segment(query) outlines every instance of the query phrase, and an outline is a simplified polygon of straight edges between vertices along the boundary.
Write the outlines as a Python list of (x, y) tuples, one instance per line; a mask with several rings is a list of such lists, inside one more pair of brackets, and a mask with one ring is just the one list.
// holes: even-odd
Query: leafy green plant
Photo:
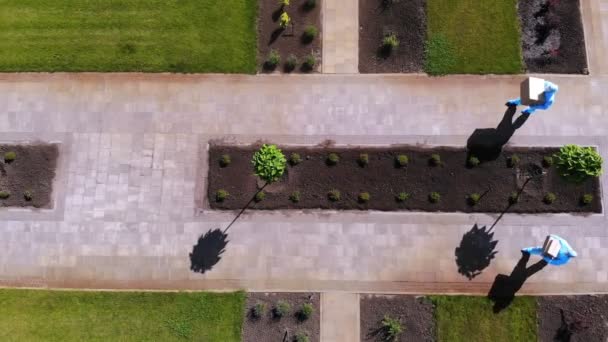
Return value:
[(518, 155), (514, 154), (507, 159), (507, 163), (508, 167), (512, 168), (517, 166), (520, 162), (520, 159)]
[(33, 195), (31, 191), (27, 190), (25, 191), (24, 191), (23, 195), (25, 200), (29, 202), (30, 201), (33, 199)]
[(219, 161), (220, 166), (222, 167), (226, 167), (231, 164), (231, 159), (230, 155), (226, 154), (222, 155)]
[(16, 158), (16, 153), (12, 151), (11, 151), (4, 153), (4, 160), (6, 163), (10, 163), (14, 161)]
[(284, 68), (286, 72), (290, 72), (294, 70), (296, 68), (298, 61), (296, 56), (292, 54), (290, 54), (286, 60)]
[(304, 61), (303, 66), (304, 71), (312, 71), (316, 65), (316, 59), (315, 55), (311, 53), (312, 54), (310, 54), (306, 56)]
[(295, 334), (294, 339), (295, 342), (310, 342), (310, 338), (309, 338), (308, 334), (307, 334), (303, 332), (299, 332)]
[(305, 43), (309, 43), (313, 41), (317, 36), (318, 35), (318, 31), (317, 27), (313, 25), (308, 25), (304, 30), (302, 37), (302, 41)]
[(260, 202), (264, 200), (266, 195), (265, 192), (261, 191), (260, 191), (256, 193), (254, 201), (255, 200), (256, 202)]
[(294, 203), (298, 203), (300, 201), (300, 197), (301, 195), (300, 191), (294, 191), (289, 197), (290, 201), (292, 201)]
[(382, 47), (385, 52), (389, 53), (393, 50), (399, 46), (399, 41), (396, 35), (392, 33), (390, 34), (385, 36), (382, 41)]
[(272, 49), (269, 53), (265, 63), (264, 66), (266, 69), (273, 70), (278, 66), (281, 60), (281, 57), (278, 51), (274, 49)]
[(542, 165), (546, 168), (548, 168), (552, 166), (554, 162), (552, 156), (544, 156), (543, 158)]
[(251, 313), (253, 317), (258, 319), (262, 317), (263, 317), (266, 312), (266, 304), (262, 303), (258, 303), (252, 308)]
[(479, 165), (480, 164), (480, 160), (476, 157), (471, 155), (467, 161), (467, 165), (470, 167), (475, 167)]
[(301, 320), (305, 320), (309, 319), (312, 315), (314, 311), (314, 307), (312, 304), (308, 303), (304, 303), (298, 312), (298, 318)]
[(254, 155), (252, 161), (256, 175), (268, 183), (271, 183), (276, 181), (282, 177), (286, 168), (287, 161), (281, 150), (275, 145), (268, 145), (264, 144)]
[(550, 204), (554, 203), (557, 198), (557, 196), (553, 193), (548, 193), (544, 195), (543, 202), (546, 204)]
[(401, 155), (397, 155), (395, 159), (395, 165), (398, 167), (404, 167), (409, 163), (409, 159), (407, 155), (399, 154)]
[(602, 166), (603, 160), (596, 150), (591, 147), (583, 147), (576, 145), (567, 145), (560, 148), (560, 151), (553, 156), (555, 164), (560, 175), (570, 182), (579, 183), (591, 177), (599, 177), (602, 173)]
[(284, 12), (280, 15), (279, 20), (279, 24), (280, 28), (284, 29), (287, 28), (287, 27), (291, 21), (291, 19), (287, 12)]
[(440, 201), (441, 197), (441, 195), (437, 192), (431, 192), (428, 197), (429, 201), (432, 203), (438, 203)]
[(367, 192), (360, 192), (358, 196), (358, 201), (361, 203), (368, 203), (371, 198), (370, 194)]
[(341, 198), (341, 194), (339, 190), (333, 189), (328, 192), (328, 199), (333, 202), (336, 202), (340, 200)]
[(588, 205), (592, 203), (594, 198), (595, 197), (591, 194), (584, 194), (581, 198), (581, 203), (584, 205)]
[(481, 199), (481, 195), (478, 193), (471, 193), (473, 194), (469, 194), (467, 198), (469, 204), (473, 206), (479, 203), (480, 199)]
[(402, 332), (403, 328), (400, 321), (389, 316), (385, 315), (381, 322), (382, 327), (381, 327), (383, 335), (385, 341), (397, 341), (398, 337)]
[(365, 153), (361, 153), (363, 154), (360, 154), (357, 161), (359, 165), (359, 166), (364, 167), (368, 165), (369, 163), (369, 155)]
[(281, 318), (287, 315), (291, 309), (291, 306), (286, 302), (281, 300), (276, 303), (276, 304), (273, 310), (273, 315), (278, 318)]
[(289, 6), (290, 4), (290, 0), (279, 0), (278, 2), (280, 6)]
[(439, 154), (432, 154), (429, 160), (429, 164), (432, 166), (440, 166), (442, 162), (441, 163), (441, 158)]
[(229, 195), (228, 191), (224, 190), (225, 189), (221, 189), (216, 192), (216, 201), (218, 202), (222, 202), (229, 197)]
[(410, 194), (406, 192), (399, 192), (401, 193), (397, 194), (396, 199), (397, 202), (404, 202), (410, 198)]
[(302, 157), (297, 153), (292, 153), (290, 156), (289, 161), (292, 166), (298, 165), (298, 164), (302, 162)]
[(337, 165), (340, 159), (337, 153), (330, 153), (327, 157), (326, 162), (328, 165), (332, 166)]
[(10, 197), (10, 192), (6, 190), (2, 190), (1, 192), (0, 190), (0, 199), (6, 199)]
[(509, 204), (514, 205), (512, 204), (516, 204), (519, 200), (519, 196), (518, 192), (514, 192), (516, 191), (510, 193), (508, 200)]

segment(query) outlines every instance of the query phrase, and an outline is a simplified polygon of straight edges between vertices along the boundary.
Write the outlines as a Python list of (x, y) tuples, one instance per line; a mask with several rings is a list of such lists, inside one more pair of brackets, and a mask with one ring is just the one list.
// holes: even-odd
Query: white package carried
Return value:
[(529, 77), (521, 83), (520, 88), (520, 93), (521, 103), (528, 106), (541, 104), (545, 102), (544, 95), (544, 86), (545, 80), (539, 78), (533, 77)]
[(557, 239), (551, 236), (547, 236), (543, 245), (543, 254), (548, 256), (552, 258), (556, 258), (558, 255), (561, 248), (561, 242)]

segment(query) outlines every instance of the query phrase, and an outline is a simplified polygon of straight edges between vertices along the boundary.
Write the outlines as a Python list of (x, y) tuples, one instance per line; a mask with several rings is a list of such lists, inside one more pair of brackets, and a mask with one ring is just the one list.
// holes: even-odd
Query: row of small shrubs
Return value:
[[(274, 49), (270, 51), (264, 64), (264, 67), (268, 70), (275, 70), (280, 64), (282, 59), (280, 53)], [(301, 69), (304, 71), (312, 71), (317, 63), (317, 57), (312, 53), (304, 57), (301, 63)], [(286, 72), (290, 72), (296, 69), (297, 66), (300, 62), (295, 55), (291, 54), (286, 59), (284, 65), (284, 69)]]
[[(23, 197), (26, 201), (30, 201), (33, 199), (33, 195), (31, 191), (27, 190), (23, 192)], [(8, 199), (11, 195), (10, 191), (6, 190), (1, 190), (0, 193), (0, 199)]]
[[(291, 305), (285, 301), (279, 300), (274, 306), (271, 311), (273, 318), (280, 319), (287, 316), (291, 311)], [(296, 317), (301, 321), (304, 321), (310, 318), (314, 312), (314, 306), (310, 303), (304, 303), (295, 313)], [(265, 316), (267, 309), (266, 304), (260, 302), (251, 308), (251, 314), (253, 318), (259, 319)]]
[(10, 163), (16, 160), (16, 153), (12, 151), (9, 151), (4, 154), (4, 160), (6, 163)]

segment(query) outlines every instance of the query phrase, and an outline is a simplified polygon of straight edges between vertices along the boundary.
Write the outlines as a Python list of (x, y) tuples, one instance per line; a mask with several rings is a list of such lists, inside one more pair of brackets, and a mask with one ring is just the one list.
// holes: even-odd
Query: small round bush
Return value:
[(382, 327), (381, 328), (382, 333), (384, 341), (397, 341), (398, 337), (402, 332), (403, 328), (400, 321), (392, 318), (386, 315), (381, 322)]
[(554, 203), (557, 198), (557, 196), (553, 193), (548, 193), (544, 195), (543, 202), (546, 204), (550, 204)]
[(333, 189), (328, 192), (328, 199), (333, 202), (336, 202), (340, 200), (341, 198), (341, 194), (339, 190)]
[(441, 165), (441, 158), (439, 154), (432, 154), (429, 160), (429, 164), (432, 166), (437, 166)]
[(591, 177), (599, 177), (602, 173), (602, 165), (603, 161), (601, 157), (595, 149), (591, 147), (583, 147), (576, 145), (567, 145), (559, 149), (561, 150), (553, 156), (558, 173), (567, 180), (575, 183), (579, 183)]
[(302, 332), (297, 332), (294, 338), (294, 341), (297, 342), (310, 342), (310, 338), (309, 337), (306, 333)]
[(520, 161), (520, 160), (519, 156), (515, 155), (511, 155), (507, 160), (507, 163), (508, 167), (512, 168), (518, 165)]
[(360, 154), (357, 161), (360, 166), (363, 167), (369, 164), (369, 158), (368, 154), (364, 153), (363, 153), (361, 154)]
[(588, 205), (592, 203), (594, 198), (595, 197), (591, 194), (584, 194), (581, 198), (581, 203), (584, 205)]
[(441, 197), (441, 195), (437, 192), (431, 192), (428, 197), (429, 201), (432, 203), (438, 203), (440, 201)]
[(389, 52), (398, 47), (399, 45), (399, 41), (396, 35), (394, 34), (389, 34), (383, 38), (382, 45), (383, 49), (385, 49), (385, 51)]
[(33, 199), (33, 195), (31, 191), (27, 190), (25, 191), (24, 191), (23, 195), (25, 200), (29, 202), (30, 201)]
[(467, 198), (469, 204), (473, 206), (479, 203), (480, 199), (481, 199), (481, 195), (478, 193), (471, 193), (473, 194), (469, 194)]
[(258, 319), (264, 316), (264, 315), (266, 311), (266, 305), (263, 303), (258, 303), (252, 308), (251, 312), (253, 317)]
[(479, 165), (480, 164), (480, 160), (476, 157), (471, 155), (467, 161), (467, 165), (470, 167), (475, 167)]
[(311, 317), (314, 311), (314, 307), (313, 305), (309, 303), (306, 303), (302, 305), (298, 313), (298, 318), (301, 320), (306, 320)]
[(231, 159), (230, 155), (226, 154), (222, 155), (219, 161), (220, 166), (222, 167), (226, 167), (231, 164)]
[(368, 203), (371, 198), (370, 194), (367, 192), (361, 192), (358, 196), (358, 201), (361, 203)]
[(16, 153), (12, 151), (11, 151), (4, 153), (4, 160), (6, 163), (10, 163), (14, 161), (16, 158)]
[(292, 166), (293, 166), (297, 165), (302, 162), (302, 160), (301, 156), (297, 153), (291, 153), (289, 161)]
[(280, 15), (279, 20), (279, 24), (280, 28), (284, 29), (287, 28), (287, 27), (291, 21), (291, 19), (287, 12), (284, 12)]
[(229, 197), (229, 193), (225, 190), (223, 189), (221, 189), (216, 192), (216, 201), (218, 202), (222, 202)]
[(289, 197), (290, 201), (292, 201), (294, 203), (298, 203), (300, 200), (300, 195), (301, 195), (299, 191), (294, 191)]
[(264, 144), (253, 156), (252, 161), (256, 175), (268, 183), (271, 183), (276, 181), (282, 177), (286, 168), (287, 161), (281, 150), (275, 145), (268, 145)]
[(291, 307), (288, 302), (282, 301), (278, 301), (275, 306), (273, 310), (273, 313), (275, 317), (279, 318), (283, 317), (287, 315), (291, 309)]
[(306, 27), (303, 34), (302, 39), (305, 43), (309, 43), (312, 42), (317, 35), (318, 34), (318, 30), (314, 25), (310, 25)]
[(512, 204), (516, 204), (519, 200), (519, 196), (518, 192), (511, 192), (508, 199), (509, 204), (514, 205)]
[(273, 49), (269, 53), (267, 59), (265, 63), (265, 68), (270, 70), (274, 70), (279, 64), (281, 60), (281, 57), (278, 51)]
[(396, 199), (397, 202), (404, 202), (410, 198), (410, 194), (406, 192), (399, 192), (401, 193), (397, 194)]
[(327, 157), (326, 162), (328, 165), (332, 166), (337, 165), (340, 159), (337, 153), (330, 153)]
[(10, 197), (10, 192), (6, 190), (2, 190), (1, 192), (0, 190), (0, 199), (6, 199)]
[(310, 10), (316, 7), (316, 0), (306, 0), (305, 5), (304, 4), (305, 9)]
[(304, 61), (303, 66), (304, 71), (312, 71), (314, 68), (316, 64), (316, 58), (314, 54), (310, 54), (306, 56)]
[(543, 158), (542, 165), (546, 168), (548, 168), (552, 166), (553, 164), (553, 157), (551, 156), (546, 156)]
[(265, 198), (265, 192), (261, 191), (257, 192), (255, 196), (255, 200), (256, 202), (260, 202), (264, 200)]
[(400, 167), (404, 167), (405, 166), (409, 163), (409, 159), (407, 155), (399, 154), (401, 155), (396, 156), (395, 161), (396, 166)]
[(294, 70), (296, 68), (298, 61), (296, 56), (292, 54), (287, 57), (284, 68), (286, 72), (290, 72)]

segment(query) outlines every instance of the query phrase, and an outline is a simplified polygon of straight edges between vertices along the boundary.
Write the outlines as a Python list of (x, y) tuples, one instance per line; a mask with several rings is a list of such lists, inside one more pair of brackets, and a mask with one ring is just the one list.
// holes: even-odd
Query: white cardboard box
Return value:
[(545, 102), (544, 95), (544, 82), (546, 80), (534, 77), (529, 77), (521, 83), (520, 88), (520, 96), (522, 104), (530, 106), (531, 105), (541, 104)]
[(550, 236), (547, 236), (543, 245), (543, 253), (553, 258), (557, 257), (558, 254), (561, 248), (561, 243), (556, 239)]

